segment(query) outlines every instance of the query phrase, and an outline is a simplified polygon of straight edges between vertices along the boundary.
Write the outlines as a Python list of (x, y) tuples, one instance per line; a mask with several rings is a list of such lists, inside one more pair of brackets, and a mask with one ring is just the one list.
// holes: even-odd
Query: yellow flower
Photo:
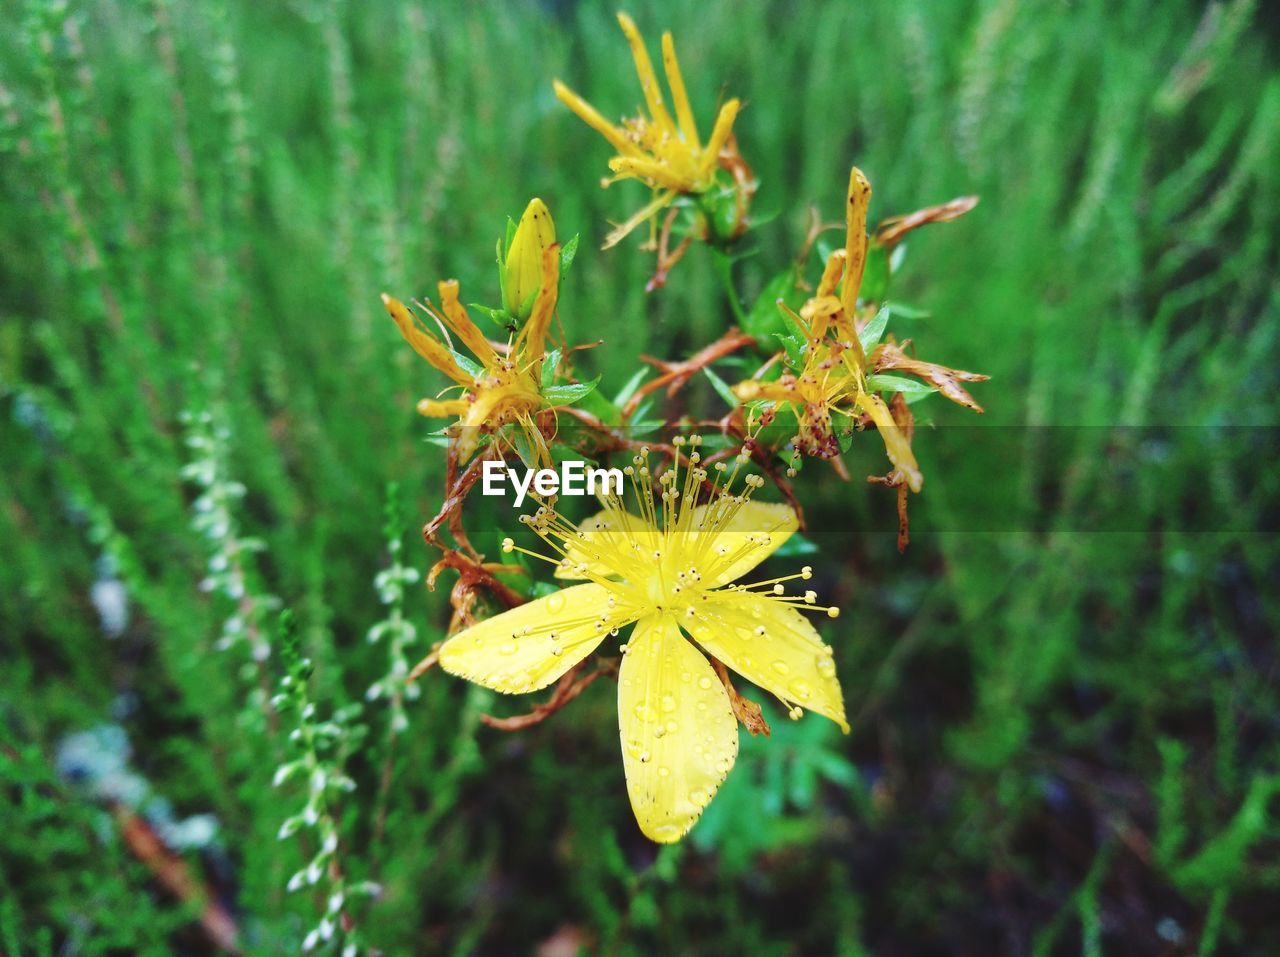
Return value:
[(676, 115), (674, 120), (669, 112), (642, 37), (631, 18), (622, 12), (616, 16), (630, 45), (648, 114), (621, 120), (621, 126), (610, 123), (597, 110), (557, 79), (554, 83), (555, 96), (607, 140), (617, 153), (608, 163), (615, 176), (603, 184), (630, 178), (640, 180), (656, 192), (652, 200), (609, 234), (604, 248), (613, 246), (645, 220), (649, 220), (678, 196), (705, 192), (714, 186), (716, 173), (740, 106), (739, 99), (729, 99), (720, 109), (709, 140), (702, 145), (682, 77), (670, 32), (662, 34), (663, 65)]
[(772, 381), (751, 379), (734, 386), (735, 395), (744, 402), (761, 399), (792, 408), (798, 421), (797, 449), (803, 453), (822, 458), (833, 458), (841, 453), (832, 420), (832, 414), (869, 416), (882, 436), (889, 459), (913, 492), (920, 492), (923, 480), (908, 440), (894, 420), (888, 406), (867, 386), (868, 360), (860, 342), (857, 325), (857, 302), (869, 248), (865, 222), (872, 188), (864, 175), (856, 166), (851, 170), (846, 203), (846, 246), (830, 255), (815, 293), (796, 315), (779, 303), (806, 336), (803, 364), (798, 374), (787, 373)]
[[(780, 699), (797, 719), (806, 707), (848, 729), (831, 650), (800, 611), (822, 611), (834, 618), (839, 610), (817, 605), (815, 591), (787, 595), (784, 582), (810, 578), (811, 570), (746, 586), (733, 583), (777, 549), (797, 528), (794, 512), (784, 505), (753, 502), (751, 494), (764, 483), (757, 475), (745, 475), (740, 492), (733, 488), (745, 456), (730, 469), (720, 462), (710, 473), (702, 465), (696, 436), (683, 475), (678, 463), (658, 477), (660, 493), (655, 499), (646, 449), (624, 469), (633, 485), (632, 512), (621, 495), (602, 496), (603, 511), (576, 525), (546, 504), (522, 518), (556, 554), (556, 559), (519, 548), (508, 538), (502, 545), (554, 563), (558, 579), (586, 579), (457, 633), (440, 648), (439, 664), (449, 672), (503, 693), (531, 692), (555, 682), (622, 627), (636, 626), (622, 649), (618, 704), (624, 769), (630, 801), (642, 832), (658, 843), (676, 842), (692, 827), (735, 762), (739, 735), (729, 695), (704, 651)], [(697, 504), (701, 489), (711, 490), (703, 504)]]
[[(459, 282), (453, 279), (440, 281), (437, 286), (441, 302), (439, 309), (427, 301), (425, 311), (443, 328), (458, 339), (479, 361), (479, 371), (474, 374), (464, 369), (455, 353), (394, 297), (382, 293), (382, 301), (405, 339), (424, 359), (463, 389), (459, 398), (419, 400), (417, 411), (424, 416), (459, 416), (453, 432), (460, 461), (467, 462), (475, 452), (482, 436), (494, 434), (510, 423), (519, 426), (538, 455), (545, 458), (545, 444), (534, 417), (541, 409), (551, 407), (540, 389), (547, 331), (556, 308), (559, 276), (559, 244), (544, 244), (545, 232), (536, 229), (512, 244), (506, 264), (516, 266), (516, 285), (524, 289), (529, 261), (536, 249), (540, 280), (526, 321), (510, 339), (505, 350), (493, 346), (474, 323), (459, 299)], [(533, 200), (521, 222), (542, 211), (550, 224), (550, 215), (540, 200)]]

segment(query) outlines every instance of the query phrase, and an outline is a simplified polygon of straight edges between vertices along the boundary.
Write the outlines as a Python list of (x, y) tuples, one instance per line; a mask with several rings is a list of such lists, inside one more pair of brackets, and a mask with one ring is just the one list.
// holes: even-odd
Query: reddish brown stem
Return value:
[(603, 660), (596, 669), (579, 679), (578, 675), (585, 663), (577, 664), (559, 680), (551, 697), (544, 703), (527, 714), (504, 718), (497, 718), (487, 714), (480, 714), (480, 720), (489, 727), (508, 732), (522, 730), (540, 723), (571, 702), (596, 680), (605, 674), (617, 674), (617, 663), (610, 660)]
[(676, 362), (670, 362), (643, 355), (639, 358), (661, 370), (661, 374), (655, 379), (642, 385), (623, 408), (622, 417), (625, 422), (632, 415), (646, 396), (665, 386), (669, 397), (675, 395), (684, 384), (697, 373), (717, 360), (747, 346), (755, 344), (755, 339), (735, 327), (688, 359)]

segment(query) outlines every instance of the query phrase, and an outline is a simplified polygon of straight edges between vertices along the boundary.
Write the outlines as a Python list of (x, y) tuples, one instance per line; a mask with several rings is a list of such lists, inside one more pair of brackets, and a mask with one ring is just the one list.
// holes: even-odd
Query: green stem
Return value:
[(712, 259), (716, 273), (720, 281), (737, 323), (741, 327), (745, 327), (746, 317), (745, 313), (733, 282), (732, 273), (732, 261), (729, 256), (718, 250), (712, 249)]

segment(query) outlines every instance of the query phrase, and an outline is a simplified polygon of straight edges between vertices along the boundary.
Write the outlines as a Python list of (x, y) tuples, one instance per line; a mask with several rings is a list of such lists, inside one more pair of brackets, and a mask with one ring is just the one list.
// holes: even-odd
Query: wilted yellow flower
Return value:
[[(551, 558), (504, 541), (503, 546), (554, 563), (556, 578), (587, 580), (488, 619), (453, 636), (440, 648), (439, 664), (449, 672), (503, 693), (529, 693), (553, 683), (624, 626), (636, 626), (622, 648), (618, 701), (621, 747), (630, 802), (642, 831), (655, 842), (677, 841), (692, 827), (735, 762), (739, 737), (729, 695), (703, 651), (779, 698), (797, 719), (806, 707), (848, 729), (831, 649), (800, 611), (821, 611), (834, 618), (838, 609), (817, 605), (815, 591), (787, 594), (784, 582), (810, 579), (812, 570), (748, 585), (733, 583), (782, 545), (798, 527), (788, 506), (754, 502), (751, 494), (764, 483), (757, 475), (745, 475), (741, 492), (733, 487), (746, 456), (739, 456), (731, 471), (719, 462), (711, 473), (702, 467), (695, 437), (683, 475), (677, 463), (659, 478), (660, 496), (654, 497), (647, 449), (623, 470), (633, 484), (633, 513), (620, 495), (602, 496), (603, 511), (576, 525), (547, 504), (522, 519), (556, 554)], [(710, 498), (698, 505), (700, 489), (711, 486)]]
[(663, 65), (676, 115), (674, 120), (669, 112), (642, 37), (631, 18), (621, 11), (617, 17), (630, 45), (648, 114), (623, 119), (620, 126), (609, 122), (597, 110), (557, 79), (554, 83), (555, 95), (583, 120), (605, 138), (618, 153), (608, 161), (614, 176), (603, 185), (622, 179), (639, 179), (656, 192), (652, 200), (609, 234), (604, 248), (614, 245), (643, 222), (650, 219), (680, 195), (698, 194), (711, 189), (740, 106), (738, 98), (728, 100), (720, 109), (710, 137), (703, 145), (694, 119), (670, 32), (662, 34)]
[(527, 318), (532, 310), (535, 298), (542, 285), (542, 258), (545, 250), (556, 242), (555, 226), (549, 210), (541, 199), (535, 197), (529, 203), (522, 216), (503, 259), (502, 269), (504, 308), (518, 320)]
[(751, 379), (734, 386), (735, 395), (742, 401), (762, 399), (793, 408), (799, 423), (797, 447), (804, 454), (831, 459), (841, 453), (832, 420), (833, 413), (850, 417), (865, 414), (874, 422), (883, 439), (889, 459), (913, 491), (919, 492), (923, 479), (910, 446), (882, 399), (868, 387), (868, 359), (860, 342), (856, 320), (858, 295), (866, 265), (868, 246), (866, 223), (871, 187), (864, 174), (856, 166), (851, 170), (846, 203), (846, 246), (830, 255), (814, 296), (807, 301), (798, 314), (785, 309), (806, 337), (802, 369), (770, 381)]
[(538, 224), (542, 214), (550, 225), (550, 214), (540, 200), (533, 200), (521, 221), (529, 220), (535, 225), (511, 244), (507, 264), (515, 267), (515, 285), (524, 288), (529, 260), (537, 255), (539, 281), (525, 322), (509, 340), (506, 351), (493, 346), (474, 323), (459, 299), (459, 282), (453, 279), (438, 282), (440, 307), (425, 303), (426, 313), (462, 343), (479, 360), (480, 370), (476, 375), (464, 369), (455, 353), (406, 308), (400, 301), (384, 293), (381, 299), (404, 337), (422, 357), (463, 389), (459, 398), (420, 400), (416, 408), (423, 416), (459, 416), (454, 433), (458, 458), (465, 463), (474, 453), (482, 436), (494, 434), (508, 424), (518, 424), (538, 454), (545, 457), (545, 444), (534, 417), (541, 409), (550, 407), (541, 390), (542, 367), (546, 349), (546, 337), (557, 303), (560, 258), (552, 227), (550, 245), (544, 244), (547, 232)]

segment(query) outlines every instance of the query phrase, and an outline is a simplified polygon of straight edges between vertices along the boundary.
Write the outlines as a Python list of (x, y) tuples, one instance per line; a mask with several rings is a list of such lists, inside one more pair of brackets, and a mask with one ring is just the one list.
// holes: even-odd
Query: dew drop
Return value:
[(678, 839), (681, 835), (681, 831), (676, 825), (670, 824), (665, 824), (653, 828), (653, 836), (655, 840), (664, 843), (669, 843)]
[(674, 712), (677, 707), (677, 703), (675, 697), (669, 693), (663, 696), (661, 704), (662, 711), (667, 713)]
[(791, 692), (801, 701), (808, 701), (812, 696), (812, 690), (808, 684), (801, 680), (797, 680), (790, 683), (789, 687)]
[(704, 807), (710, 802), (710, 796), (704, 789), (695, 789), (689, 793), (689, 800), (699, 807)]
[(772, 662), (771, 666), (775, 673), (786, 676), (790, 671), (789, 665), (783, 660), (779, 659)]
[(516, 654), (517, 648), (516, 644), (512, 641), (505, 641), (499, 647), (500, 654), (508, 656)]
[(703, 676), (698, 679), (698, 686), (704, 690), (708, 690), (712, 687), (713, 683), (712, 679), (708, 676)]
[(657, 770), (658, 775), (661, 777), (668, 777), (670, 774), (670, 769), (666, 767), (659, 767)]

